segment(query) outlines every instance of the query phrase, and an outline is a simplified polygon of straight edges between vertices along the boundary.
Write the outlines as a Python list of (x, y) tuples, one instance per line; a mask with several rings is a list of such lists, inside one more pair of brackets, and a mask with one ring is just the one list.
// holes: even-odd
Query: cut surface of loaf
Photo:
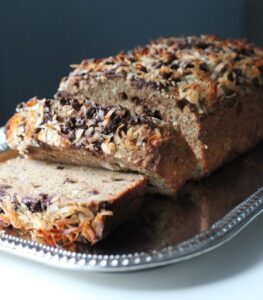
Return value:
[(114, 227), (128, 218), (138, 209), (142, 202), (146, 185), (146, 180), (145, 176), (129, 173), (113, 172), (105, 170), (80, 167), (17, 158), (6, 161), (0, 164), (0, 225), (13, 227), (27, 233), (35, 240), (44, 242), (50, 245), (67, 247), (76, 241), (88, 241), (93, 244), (105, 237)]
[(9, 146), (32, 158), (84, 165), (95, 167), (102, 167), (114, 170), (130, 170), (145, 174), (149, 177), (150, 186), (153, 191), (173, 196), (183, 184), (190, 178), (195, 167), (195, 158), (189, 146), (181, 136), (180, 132), (175, 130), (169, 125), (154, 117), (132, 113), (122, 106), (98, 105), (88, 100), (81, 100), (62, 97), (56, 100), (33, 99), (21, 106), (18, 111), (10, 120), (6, 126), (6, 136)]
[(139, 113), (146, 112), (179, 126), (183, 135), (187, 140), (195, 154), (198, 162), (196, 177), (209, 173), (226, 161), (256, 144), (263, 138), (263, 124), (262, 120), (263, 108), (263, 50), (242, 40), (228, 40), (213, 36), (202, 35), (198, 36), (162, 38), (128, 52), (102, 59), (85, 60), (72, 71), (70, 75), (62, 80), (59, 89), (59, 93), (67, 92), (76, 97), (90, 97), (96, 102), (103, 104), (120, 104)]

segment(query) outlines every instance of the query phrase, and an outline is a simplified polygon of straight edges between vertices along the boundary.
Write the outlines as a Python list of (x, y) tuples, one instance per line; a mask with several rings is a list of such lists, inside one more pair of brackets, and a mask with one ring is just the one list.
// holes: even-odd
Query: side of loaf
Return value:
[(104, 106), (95, 104), (88, 100), (79, 100), (72, 98), (61, 97), (55, 100), (44, 100), (32, 99), (26, 103), (21, 105), (17, 113), (10, 120), (6, 126), (6, 138), (10, 147), (31, 158), (95, 167), (102, 167), (112, 170), (129, 170), (148, 175), (150, 190), (173, 196), (192, 175), (195, 165), (195, 157), (189, 146), (178, 131), (174, 130), (171, 126), (154, 117), (143, 114), (139, 115), (119, 106), (108, 105)]
[(11, 226), (23, 232), (27, 232), (32, 239), (53, 246), (71, 247), (75, 241), (87, 241), (93, 244), (105, 237), (114, 227), (129, 218), (141, 206), (146, 186), (146, 178), (141, 175), (109, 171), (100, 169), (94, 169), (16, 158), (0, 164), (0, 226), (5, 227)]
[(102, 59), (84, 60), (81, 64), (76, 66), (72, 73), (61, 81), (59, 93), (67, 92), (76, 97), (91, 98), (96, 102), (102, 104), (119, 104), (140, 114), (147, 113), (178, 126), (195, 154), (198, 162), (194, 177), (200, 177), (211, 172), (226, 161), (247, 150), (263, 139), (263, 50), (241, 40), (227, 40), (212, 36), (192, 36), (175, 38), (162, 38), (128, 52)]

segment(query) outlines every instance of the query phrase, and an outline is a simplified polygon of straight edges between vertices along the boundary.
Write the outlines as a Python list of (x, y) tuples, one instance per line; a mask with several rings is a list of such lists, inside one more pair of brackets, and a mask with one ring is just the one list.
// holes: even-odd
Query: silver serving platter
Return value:
[[(44, 245), (19, 237), (13, 232), (0, 232), (0, 250), (12, 254), (55, 267), (83, 271), (97, 271), (108, 272), (131, 271), (146, 269), (167, 265), (195, 257), (219, 247), (235, 236), (263, 211), (263, 145), (259, 145), (256, 149), (234, 161), (200, 182), (187, 184), (179, 196), (177, 202), (157, 196), (148, 195), (141, 210), (133, 218), (117, 228), (108, 238), (92, 247), (85, 244), (77, 245), (75, 252)], [(3, 142), (0, 146), (0, 160), (8, 159), (9, 149)]]

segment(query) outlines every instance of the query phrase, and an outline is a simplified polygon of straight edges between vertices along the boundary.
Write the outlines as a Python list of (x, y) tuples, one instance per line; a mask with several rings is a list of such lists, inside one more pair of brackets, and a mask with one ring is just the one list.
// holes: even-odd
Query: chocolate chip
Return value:
[(80, 111), (80, 110), (82, 106), (82, 104), (76, 99), (72, 99), (71, 104), (71, 105), (75, 111), (78, 111), (76, 112)]
[(128, 98), (127, 94), (125, 92), (121, 92), (120, 94), (120, 98), (123, 100), (127, 100)]
[(41, 130), (43, 128), (37, 127), (34, 131), (35, 134), (38, 134)]
[(171, 65), (170, 68), (174, 70), (177, 70), (179, 68), (179, 64), (175, 63)]
[(17, 110), (23, 109), (25, 107), (25, 103), (23, 101), (21, 104), (20, 102), (17, 106)]
[(234, 73), (232, 70), (229, 74), (228, 72), (227, 78), (228, 80), (233, 81), (234, 81)]
[(145, 66), (141, 66), (140, 68), (140, 72), (141, 70), (142, 72), (147, 73), (147, 68)]
[(113, 178), (112, 180), (116, 182), (124, 181), (124, 179), (120, 178)]
[(65, 168), (62, 166), (57, 166), (56, 168), (59, 170), (63, 170)]
[(155, 109), (153, 116), (158, 119), (162, 120), (162, 118), (160, 112), (161, 111), (156, 110)]
[(202, 71), (207, 72), (209, 71), (209, 69), (206, 63), (201, 63), (199, 66), (199, 67)]
[(100, 192), (96, 189), (94, 189), (89, 192), (90, 193), (94, 195), (100, 194), (98, 193)]
[(182, 112), (184, 109), (189, 103), (186, 99), (182, 99), (178, 101), (177, 104), (178, 107)]
[(189, 63), (185, 62), (183, 63), (182, 63), (181, 67), (185, 69), (190, 68), (194, 68), (194, 64), (193, 63)]
[(135, 96), (131, 98), (131, 101), (136, 104), (139, 105), (141, 103), (141, 99), (139, 97)]
[(69, 105), (69, 99), (65, 98), (63, 98), (59, 99), (59, 101), (60, 105), (65, 106), (65, 105)]
[(196, 42), (196, 47), (200, 49), (204, 50), (210, 46), (210, 44), (202, 41), (197, 43)]
[(23, 197), (21, 201), (32, 213), (41, 212), (47, 209), (47, 207), (50, 203), (50, 199), (47, 194), (39, 194), (40, 198), (41, 199), (37, 199), (32, 197), (25, 196), (27, 197)]
[(64, 184), (68, 183), (73, 184), (77, 183), (77, 181), (69, 178), (66, 178), (63, 183)]
[(164, 72), (163, 74), (162, 72), (162, 77), (165, 79), (169, 79), (169, 78), (172, 74), (172, 72)]
[(48, 108), (52, 107), (51, 106), (51, 100), (46, 100), (45, 102), (45, 106)]
[(88, 109), (86, 113), (86, 115), (88, 118), (92, 118), (93, 116), (96, 112), (96, 107), (92, 107)]

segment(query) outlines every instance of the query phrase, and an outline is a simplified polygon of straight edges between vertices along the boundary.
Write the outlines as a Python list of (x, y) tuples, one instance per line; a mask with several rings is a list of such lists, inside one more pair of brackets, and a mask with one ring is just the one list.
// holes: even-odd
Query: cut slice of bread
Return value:
[(180, 132), (158, 119), (145, 114), (139, 115), (119, 106), (103, 106), (95, 104), (88, 100), (80, 100), (63, 97), (57, 100), (33, 99), (20, 107), (17, 114), (12, 117), (6, 126), (6, 135), (9, 146), (32, 158), (96, 167), (102, 167), (113, 170), (129, 170), (144, 174), (149, 177), (149, 184), (152, 191), (173, 196), (192, 175), (195, 165), (195, 157), (189, 146), (181, 136)]
[(0, 225), (13, 227), (29, 234), (35, 240), (42, 241), (50, 245), (67, 247), (76, 241), (87, 241), (93, 244), (105, 237), (114, 227), (129, 218), (141, 205), (146, 187), (146, 178), (141, 175), (131, 173), (115, 172), (99, 169), (95, 169), (58, 164), (19, 158), (6, 161), (0, 164)]

